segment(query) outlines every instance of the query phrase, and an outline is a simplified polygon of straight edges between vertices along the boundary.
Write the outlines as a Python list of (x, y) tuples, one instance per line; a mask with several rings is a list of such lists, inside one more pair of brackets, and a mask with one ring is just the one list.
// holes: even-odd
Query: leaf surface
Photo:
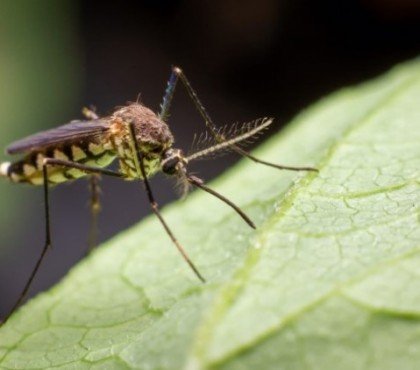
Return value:
[(61, 283), (27, 303), (0, 331), (0, 368), (21, 369), (53, 368), (64, 369), (253, 369), (420, 369), (420, 238), (419, 215), (420, 191), (420, 61), (416, 60), (397, 67), (379, 79), (356, 87), (345, 89), (319, 102), (299, 115), (285, 130), (269, 140), (254, 153), (260, 158), (290, 165), (316, 165), (320, 173), (281, 172), (243, 161), (211, 184), (213, 188), (239, 204), (259, 226), (256, 231), (250, 230), (232, 210), (206, 194), (195, 192), (184, 202), (178, 202), (166, 208), (163, 214), (209, 282), (200, 284), (176, 252), (155, 218), (150, 217), (107, 243), (75, 267)]

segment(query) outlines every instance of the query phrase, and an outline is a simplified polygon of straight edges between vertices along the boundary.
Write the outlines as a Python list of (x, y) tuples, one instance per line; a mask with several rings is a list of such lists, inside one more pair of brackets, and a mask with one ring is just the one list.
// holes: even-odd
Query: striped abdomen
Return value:
[[(84, 142), (72, 143), (65, 143), (42, 150), (31, 152), (22, 159), (12, 163), (2, 163), (0, 167), (0, 175), (9, 177), (12, 182), (19, 183), (27, 183), (35, 185), (39, 185), (43, 184), (43, 160), (46, 158), (51, 158), (74, 162), (90, 166), (101, 167), (107, 167), (115, 158), (115, 153), (111, 148), (107, 148), (97, 142), (89, 141)], [(67, 181), (77, 179), (87, 174), (77, 169), (53, 166), (48, 166), (48, 178), (50, 184), (58, 184)]]

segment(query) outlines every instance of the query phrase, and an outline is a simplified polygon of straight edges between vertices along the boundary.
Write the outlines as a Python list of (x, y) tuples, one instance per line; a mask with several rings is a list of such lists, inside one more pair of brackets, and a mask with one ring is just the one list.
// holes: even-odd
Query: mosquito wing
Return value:
[(106, 119), (96, 119), (98, 120), (78, 121), (73, 121), (69, 123), (50, 130), (44, 131), (15, 142), (9, 145), (5, 151), (9, 154), (14, 154), (32, 151), (65, 142), (71, 140), (81, 140), (85, 138), (102, 134), (108, 130), (109, 124)]

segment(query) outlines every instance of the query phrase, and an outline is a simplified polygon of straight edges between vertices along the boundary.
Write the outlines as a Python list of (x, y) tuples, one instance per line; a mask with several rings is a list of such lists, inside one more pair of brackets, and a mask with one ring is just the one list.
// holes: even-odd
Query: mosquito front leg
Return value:
[(175, 66), (172, 69), (171, 75), (168, 81), (167, 86), (163, 100), (161, 106), (161, 111), (159, 117), (163, 120), (169, 116), (169, 111), (170, 107), (178, 80), (180, 79), (186, 89), (188, 94), (193, 102), (197, 110), (204, 120), (207, 128), (216, 137), (220, 137), (217, 133), (217, 126), (213, 122), (210, 117), (203, 105), (200, 101), (195, 91), (192, 87), (182, 70), (179, 67)]
[(160, 106), (161, 110), (160, 109), (159, 117), (162, 121), (166, 121), (168, 119), (169, 115), (169, 111), (171, 103), (175, 90), (178, 79), (178, 72), (177, 67), (173, 67), (172, 70), (171, 75), (167, 83), (167, 88), (166, 88), (164, 97)]
[(214, 196), (228, 205), (238, 213), (242, 218), (251, 228), (256, 229), (255, 225), (252, 221), (240, 208), (227, 198), (219, 193), (204, 185), (204, 182), (200, 179), (195, 176), (189, 175), (187, 175), (187, 181), (192, 185), (199, 188), (204, 191)]
[(146, 191), (147, 196), (152, 210), (155, 214), (161, 223), (166, 232), (186, 262), (190, 267), (198, 278), (203, 282), (205, 282), (204, 278), (191, 260), (183, 247), (179, 242), (170, 228), (164, 219), (160, 212), (158, 204), (155, 199), (149, 183), (144, 165), (143, 158), (143, 154), (140, 152), (138, 144), (135, 138), (135, 129), (133, 123), (130, 123), (128, 128), (129, 128), (130, 137), (135, 165), (138, 173), (138, 177), (143, 179)]
[[(170, 81), (168, 83), (168, 87), (167, 92), (171, 90), (171, 100), (175, 89), (175, 85), (178, 79), (180, 79), (197, 110), (202, 117), (208, 130), (217, 142), (224, 142), (225, 140), (224, 136), (218, 133), (218, 128), (213, 122), (210, 116), (199, 99), (197, 94), (191, 85), (189, 81), (183, 72), (179, 67), (173, 67)], [(255, 162), (282, 170), (303, 171), (319, 171), (315, 168), (311, 167), (297, 167), (281, 165), (261, 160), (234, 144), (230, 146), (232, 150), (243, 156), (244, 156)], [(173, 81), (173, 89), (169, 89), (171, 81)], [(168, 108), (169, 110), (169, 103)]]
[(282, 165), (277, 164), (265, 161), (258, 158), (252, 155), (248, 152), (244, 150), (240, 147), (236, 145), (235, 145), (231, 147), (239, 154), (244, 156), (257, 163), (282, 170), (301, 171), (313, 171), (318, 172), (318, 169), (317, 169), (313, 167), (298, 167)]

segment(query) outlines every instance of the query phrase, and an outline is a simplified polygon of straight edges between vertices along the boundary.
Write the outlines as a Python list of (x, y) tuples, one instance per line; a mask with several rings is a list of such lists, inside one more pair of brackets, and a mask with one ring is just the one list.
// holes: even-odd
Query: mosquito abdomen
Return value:
[[(0, 164), (0, 176), (8, 177), (13, 183), (25, 183), (35, 185), (43, 185), (43, 169), (44, 159), (49, 158), (62, 160), (91, 166), (106, 167), (115, 159), (115, 155), (113, 151), (106, 149), (102, 146), (91, 142), (92, 143), (70, 144), (53, 148), (48, 148), (44, 150), (30, 153), (22, 159), (15, 162), (5, 162)], [(49, 166), (47, 169), (49, 184), (57, 184), (77, 179), (86, 175), (83, 171), (73, 168), (67, 168), (56, 166)]]

